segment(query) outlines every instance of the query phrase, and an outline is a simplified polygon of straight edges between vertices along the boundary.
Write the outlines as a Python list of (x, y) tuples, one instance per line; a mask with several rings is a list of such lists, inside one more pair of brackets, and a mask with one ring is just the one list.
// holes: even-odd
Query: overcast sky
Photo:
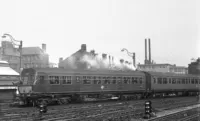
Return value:
[(137, 63), (144, 63), (144, 38), (151, 38), (152, 59), (158, 63), (166, 63), (175, 64), (181, 66), (187, 66), (192, 61), (189, 59), (200, 57), (200, 34), (199, 29), (200, 17), (199, 0), (0, 0), (0, 32), (1, 36), (5, 33), (9, 33), (17, 40), (23, 40), (23, 46), (27, 47), (30, 46), (41, 46), (42, 42), (47, 44), (47, 52), (49, 53), (51, 62), (58, 62), (58, 57), (63, 57), (65, 58), (69, 56), (80, 48), (81, 44), (87, 44), (87, 50), (95, 49), (97, 53), (107, 53), (120, 58), (125, 58), (127, 61), (132, 59), (125, 53), (120, 52), (121, 48), (126, 48), (131, 52), (136, 52)]

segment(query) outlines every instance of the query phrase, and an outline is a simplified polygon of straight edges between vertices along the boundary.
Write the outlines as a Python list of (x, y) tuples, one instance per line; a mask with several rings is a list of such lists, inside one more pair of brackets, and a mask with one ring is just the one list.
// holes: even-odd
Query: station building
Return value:
[(4, 101), (13, 99), (14, 92), (15, 94), (16, 92), (17, 87), (14, 85), (19, 82), (19, 73), (17, 72), (9, 66), (9, 63), (5, 61), (0, 61), (0, 102), (4, 102)]

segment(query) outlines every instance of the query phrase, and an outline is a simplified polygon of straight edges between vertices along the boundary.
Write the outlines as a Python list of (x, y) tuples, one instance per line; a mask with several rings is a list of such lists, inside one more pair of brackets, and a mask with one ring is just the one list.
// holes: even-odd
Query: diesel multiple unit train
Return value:
[(24, 69), (21, 74), (21, 79), (24, 84), (18, 85), (18, 92), (16, 96), (18, 100), (23, 104), (29, 104), (34, 105), (40, 102), (50, 103), (55, 101), (60, 104), (64, 104), (68, 103), (72, 101), (93, 100), (108, 98), (111, 99), (137, 99), (150, 97), (176, 95), (193, 95), (198, 94), (199, 90), (200, 82), (200, 76), (185, 74), (162, 73), (154, 72), (132, 71), (125, 71), (103, 70), (69, 70), (58, 68), (31, 68), (27, 69)]

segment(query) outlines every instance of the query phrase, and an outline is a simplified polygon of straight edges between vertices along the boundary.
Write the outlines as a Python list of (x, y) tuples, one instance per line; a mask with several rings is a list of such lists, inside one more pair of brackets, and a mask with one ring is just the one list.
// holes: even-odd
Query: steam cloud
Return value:
[(87, 64), (88, 69), (102, 69), (117, 70), (135, 70), (135, 68), (133, 68), (133, 66), (129, 64), (124, 64), (120, 63), (120, 61), (121, 60), (117, 59), (112, 60), (111, 58), (109, 63), (109, 59), (104, 59), (100, 56), (99, 55), (95, 56), (85, 55), (79, 60), (82, 62)]

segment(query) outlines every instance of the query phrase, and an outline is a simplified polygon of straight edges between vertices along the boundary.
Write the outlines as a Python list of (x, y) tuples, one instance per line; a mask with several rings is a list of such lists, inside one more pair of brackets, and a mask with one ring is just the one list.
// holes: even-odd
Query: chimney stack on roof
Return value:
[(123, 64), (124, 63), (124, 59), (120, 59), (120, 63)]
[(86, 46), (86, 44), (82, 44), (81, 47), (82, 52), (83, 51), (87, 51)]
[(42, 49), (45, 53), (46, 51), (46, 44), (42, 44)]
[(59, 57), (59, 63), (63, 61), (63, 60), (62, 56), (60, 59)]
[(102, 54), (102, 59), (105, 60), (107, 59), (107, 54)]

